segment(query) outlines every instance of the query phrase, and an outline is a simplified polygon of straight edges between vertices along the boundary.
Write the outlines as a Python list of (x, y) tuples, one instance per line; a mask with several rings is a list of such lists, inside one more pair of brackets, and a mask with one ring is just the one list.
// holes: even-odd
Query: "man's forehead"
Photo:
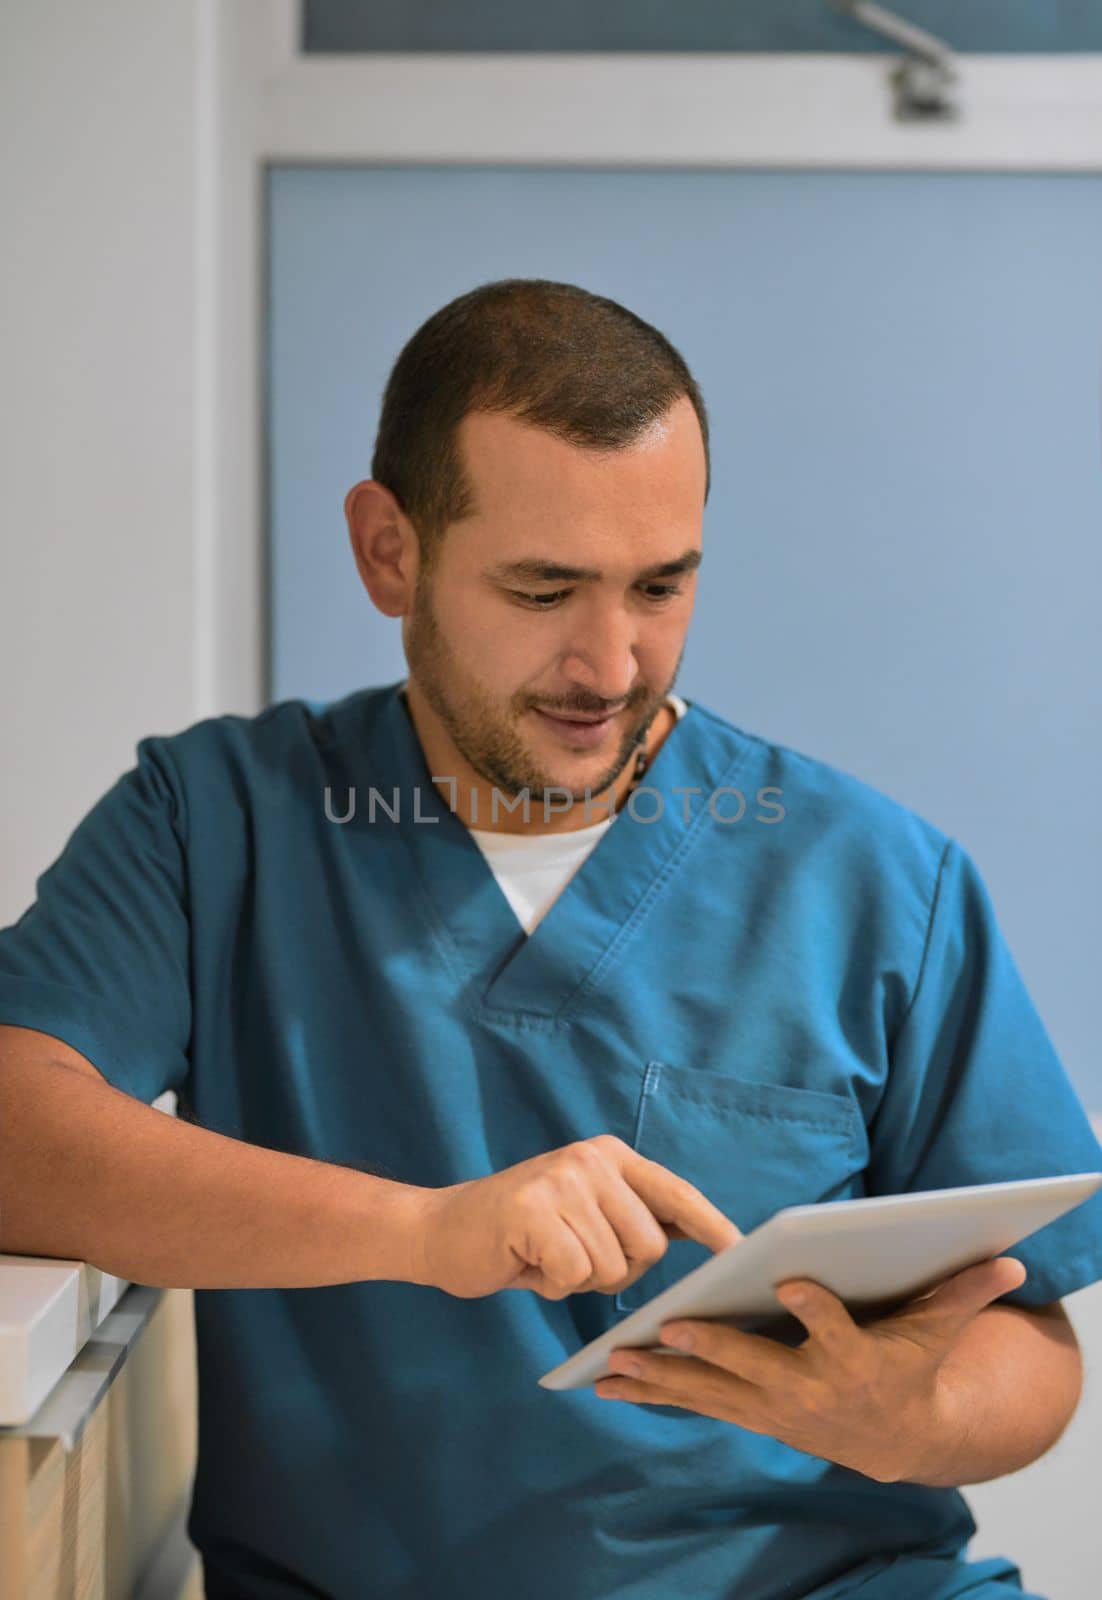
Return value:
[[(526, 520), (550, 528), (567, 512), (597, 526), (628, 514), (638, 532), (664, 533), (676, 542), (653, 555), (677, 556), (691, 539), (691, 528), (703, 511), (705, 461), (699, 427), (691, 403), (685, 400), (689, 415), (672, 421), (669, 414), (628, 444), (606, 448), (576, 444), (504, 413), (470, 412), (462, 420), (457, 441), (464, 466), (468, 495), (468, 519), (514, 517), (521, 506)], [(559, 550), (529, 553), (563, 555)], [(564, 558), (573, 563), (574, 551)]]

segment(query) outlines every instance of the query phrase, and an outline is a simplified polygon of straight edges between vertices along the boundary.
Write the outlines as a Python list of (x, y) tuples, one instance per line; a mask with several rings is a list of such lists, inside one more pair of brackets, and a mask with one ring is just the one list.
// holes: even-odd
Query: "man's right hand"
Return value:
[(686, 1180), (641, 1155), (616, 1136), (604, 1134), (547, 1152), (487, 1177), (424, 1192), (424, 1209), (420, 1210), (417, 1281), (459, 1297), (481, 1297), (506, 1288), (529, 1289), (551, 1300), (591, 1290), (615, 1294), (631, 1284), (666, 1253), (670, 1239), (694, 1239), (716, 1252), (743, 1237), (741, 1230)]

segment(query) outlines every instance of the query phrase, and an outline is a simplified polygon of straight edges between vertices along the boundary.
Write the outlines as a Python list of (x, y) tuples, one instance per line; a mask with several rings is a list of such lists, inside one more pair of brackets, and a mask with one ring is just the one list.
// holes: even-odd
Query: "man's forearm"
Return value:
[(431, 1192), (355, 1170), (242, 1142), (175, 1118), (65, 1065), (9, 1058), (0, 1062), (0, 1249), (13, 1253), (81, 1259), (127, 1280), (163, 1287), (310, 1287), (367, 1279), (417, 1280), (419, 1205)]
[(1074, 1413), (1081, 1393), (1082, 1367), (1074, 1331), (1059, 1308), (1041, 1313), (996, 1303), (985, 1308), (970, 1322), (939, 1373), (939, 1404), (909, 1425), (905, 1446), (917, 1468), (901, 1472), (901, 1479), (933, 1487), (951, 1487), (982, 1482), (1022, 1469), (1045, 1453), (1060, 1437)]

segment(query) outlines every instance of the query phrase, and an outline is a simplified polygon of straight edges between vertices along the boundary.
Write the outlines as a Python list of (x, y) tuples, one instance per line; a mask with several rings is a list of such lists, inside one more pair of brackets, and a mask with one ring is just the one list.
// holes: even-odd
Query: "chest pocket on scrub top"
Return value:
[[(847, 1094), (739, 1078), (723, 1073), (650, 1060), (643, 1075), (632, 1142), (634, 1149), (691, 1183), (746, 1234), (783, 1207), (852, 1197), (861, 1190), (853, 1181), (859, 1166), (860, 1112)], [(615, 1298), (616, 1310), (632, 1311), (709, 1258), (713, 1252), (692, 1240), (672, 1240), (664, 1257)]]

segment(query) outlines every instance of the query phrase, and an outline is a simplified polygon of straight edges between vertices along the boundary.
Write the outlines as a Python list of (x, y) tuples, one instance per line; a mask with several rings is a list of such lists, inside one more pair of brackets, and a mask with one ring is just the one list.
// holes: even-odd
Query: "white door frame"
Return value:
[(269, 590), (265, 559), (263, 337), (264, 173), (271, 163), (584, 165), (1102, 173), (1102, 55), (971, 55), (959, 57), (961, 119), (946, 123), (895, 122), (888, 73), (897, 56), (885, 54), (452, 54), (306, 55), (299, 52), (299, 0), (201, 0), (199, 231), (200, 417), (197, 622), (201, 712), (259, 709), (265, 696)]

